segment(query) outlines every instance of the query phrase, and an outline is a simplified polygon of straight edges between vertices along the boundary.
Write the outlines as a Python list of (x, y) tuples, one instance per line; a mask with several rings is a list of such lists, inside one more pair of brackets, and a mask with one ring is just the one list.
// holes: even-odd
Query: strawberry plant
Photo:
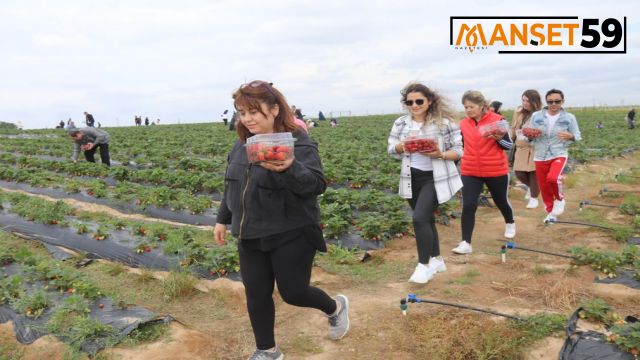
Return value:
[(150, 252), (152, 251), (152, 247), (149, 243), (145, 242), (141, 243), (140, 243), (135, 247), (135, 251), (137, 254), (141, 254), (146, 252)]
[(240, 270), (239, 263), (239, 255), (236, 242), (230, 241), (224, 245), (211, 247), (206, 254), (205, 261), (210, 272), (213, 275), (217, 274), (223, 276), (232, 271), (238, 272)]
[(597, 322), (600, 322), (611, 325), (614, 322), (620, 319), (619, 315), (615, 313), (613, 307), (608, 304), (604, 300), (596, 298), (596, 299), (583, 300), (580, 304), (582, 310), (579, 311), (578, 316), (582, 319), (586, 319)]
[(612, 334), (607, 337), (608, 341), (615, 343), (619, 348), (632, 354), (637, 359), (638, 355), (640, 355), (640, 322), (629, 322), (631, 323), (617, 324), (610, 328)]
[(104, 240), (109, 237), (109, 231), (105, 226), (101, 225), (100, 225), (92, 236), (94, 239), (99, 241)]
[(622, 204), (619, 207), (620, 211), (624, 214), (630, 215), (634, 216), (640, 214), (640, 196), (633, 194), (629, 194), (624, 197)]
[(79, 224), (75, 225), (77, 235), (78, 234), (84, 234), (88, 232), (89, 231), (89, 227), (86, 224), (82, 223), (77, 223)]
[(0, 280), (0, 304), (4, 304), (9, 303), (18, 299), (22, 297), (24, 293), (22, 286), (23, 282), (23, 277), (18, 274), (10, 276)]
[(24, 296), (16, 300), (12, 303), (12, 307), (17, 311), (24, 314), (30, 318), (36, 319), (41, 316), (44, 312), (50, 305), (50, 300), (48, 294), (42, 288), (30, 294)]

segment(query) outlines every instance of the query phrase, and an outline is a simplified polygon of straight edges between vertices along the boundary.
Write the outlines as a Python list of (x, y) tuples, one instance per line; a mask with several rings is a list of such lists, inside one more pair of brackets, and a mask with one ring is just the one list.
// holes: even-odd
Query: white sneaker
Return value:
[(413, 273), (408, 281), (408, 282), (417, 283), (423, 284), (426, 283), (433, 278), (433, 272), (429, 269), (428, 265), (418, 263)]
[(453, 252), (457, 254), (468, 254), (472, 253), (472, 246), (467, 242), (463, 240), (463, 241), (460, 242), (456, 248), (452, 249)]
[(564, 211), (565, 207), (565, 201), (564, 199), (562, 200), (554, 200), (553, 207), (551, 213), (552, 214), (556, 216), (557, 216), (561, 215)]
[(439, 257), (431, 257), (428, 265), (429, 269), (432, 274), (444, 272), (447, 270), (444, 260), (441, 256), (437, 256)]
[(557, 221), (557, 217), (551, 213), (549, 213), (545, 218), (543, 221), (544, 224), (553, 223), (555, 223)]
[(531, 197), (531, 193), (529, 188), (528, 188), (525, 195), (524, 199), (527, 200), (529, 200)]
[(526, 208), (531, 209), (537, 208), (539, 206), (539, 202), (537, 198), (530, 197), (528, 204), (527, 203)]
[(507, 223), (506, 225), (505, 223), (505, 228), (504, 237), (507, 238), (511, 239), (515, 237), (516, 233), (516, 227), (515, 223)]

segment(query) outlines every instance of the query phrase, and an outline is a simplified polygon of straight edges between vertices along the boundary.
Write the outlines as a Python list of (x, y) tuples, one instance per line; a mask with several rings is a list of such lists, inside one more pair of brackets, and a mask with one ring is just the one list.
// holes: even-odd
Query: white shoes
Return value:
[(430, 258), (429, 263), (426, 265), (419, 262), (416, 267), (408, 282), (424, 284), (431, 280), (433, 278), (434, 274), (444, 272), (447, 270), (444, 260), (441, 256)]
[(516, 233), (516, 227), (515, 223), (507, 223), (506, 225), (505, 223), (505, 228), (504, 237), (507, 238), (511, 239), (515, 237)]
[(429, 270), (429, 266), (419, 262), (415, 269), (408, 282), (424, 284), (433, 278), (433, 272)]
[(543, 221), (544, 224), (553, 223), (555, 223), (557, 221), (557, 217), (551, 213), (549, 213), (545, 218)]
[(562, 200), (554, 200), (553, 207), (551, 213), (553, 215), (557, 216), (561, 215), (564, 211), (565, 207), (565, 201), (564, 199)]
[(460, 242), (456, 248), (452, 249), (453, 252), (457, 254), (468, 254), (472, 253), (472, 248), (471, 244), (463, 240), (463, 241)]
[(528, 203), (526, 206), (527, 209), (534, 209), (538, 207), (539, 206), (539, 202), (537, 198), (536, 198), (530, 197)]
[(431, 257), (428, 265), (430, 272), (431, 270), (433, 274), (438, 273), (444, 272), (447, 270), (446, 265), (443, 258), (440, 256), (436, 257)]

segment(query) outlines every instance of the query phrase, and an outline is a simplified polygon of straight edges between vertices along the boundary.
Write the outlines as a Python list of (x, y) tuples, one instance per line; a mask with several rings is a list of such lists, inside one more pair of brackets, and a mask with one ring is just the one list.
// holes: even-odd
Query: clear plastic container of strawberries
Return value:
[(479, 129), (481, 136), (486, 137), (497, 135), (500, 136), (504, 136), (509, 129), (509, 123), (505, 120), (501, 120), (489, 124), (480, 126)]
[(540, 136), (542, 132), (541, 130), (529, 124), (528, 124), (522, 127), (522, 134), (526, 137), (530, 139), (536, 138)]
[(288, 160), (294, 156), (294, 145), (295, 139), (289, 131), (284, 133), (260, 134), (247, 138), (247, 141), (245, 145), (247, 153), (248, 161), (252, 163), (279, 161)]
[(404, 151), (408, 153), (425, 152), (432, 152), (436, 150), (438, 146), (437, 139), (424, 134), (419, 134), (410, 136), (404, 139), (403, 144)]

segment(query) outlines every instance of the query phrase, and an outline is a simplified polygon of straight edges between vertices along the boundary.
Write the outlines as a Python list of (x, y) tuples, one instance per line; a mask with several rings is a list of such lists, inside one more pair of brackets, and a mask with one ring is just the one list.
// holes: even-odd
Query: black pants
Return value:
[(471, 176), (461, 176), (463, 184), (462, 192), (463, 200), (463, 208), (461, 220), (462, 228), (462, 240), (471, 243), (472, 234), (475, 224), (475, 215), (478, 205), (478, 198), (482, 190), (483, 184), (486, 184), (494, 202), (502, 214), (506, 223), (513, 223), (514, 221), (512, 208), (508, 200), (508, 182), (509, 184), (508, 174), (503, 176), (483, 178)]
[(100, 153), (102, 164), (103, 164), (110, 167), (110, 159), (108, 147), (108, 144), (95, 144), (95, 146), (90, 150), (88, 150), (84, 151), (84, 153), (85, 157), (88, 162), (94, 162), (95, 164), (95, 160), (94, 156), (97, 148), (100, 148)]
[(423, 264), (427, 264), (430, 257), (435, 257), (440, 255), (438, 232), (436, 228), (434, 213), (438, 206), (437, 194), (435, 189), (432, 171), (422, 171), (411, 167), (411, 173), (412, 199), (407, 199), (413, 211), (413, 222), (419, 262)]
[(316, 249), (310, 242), (299, 238), (288, 242), (270, 251), (239, 251), (241, 274), (246, 294), (248, 311), (255, 338), (257, 348), (263, 350), (269, 349), (275, 346), (274, 330), (275, 322), (275, 308), (272, 296), (274, 288), (274, 281), (277, 282), (279, 292), (284, 301), (295, 306), (316, 308), (328, 315), (333, 314), (336, 310), (336, 302), (320, 289), (310, 286), (311, 271)]

